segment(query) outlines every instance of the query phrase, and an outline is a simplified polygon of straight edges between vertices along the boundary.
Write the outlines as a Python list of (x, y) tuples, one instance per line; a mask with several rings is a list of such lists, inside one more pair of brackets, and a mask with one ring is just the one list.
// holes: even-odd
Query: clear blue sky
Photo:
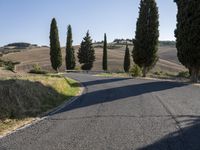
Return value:
[[(42, 45), (49, 45), (49, 31), (51, 19), (54, 17), (57, 19), (59, 30), (61, 45), (64, 46), (66, 37), (67, 27), (68, 23), (72, 25), (73, 31), (74, 44), (79, 44), (88, 29), (90, 30), (93, 40), (99, 41), (103, 39), (103, 34), (107, 32), (108, 40), (111, 41), (115, 38), (133, 38), (135, 34), (135, 30), (136, 22), (138, 15), (138, 9), (140, 0), (0, 0), (0, 17), (1, 21), (0, 26), (0, 46), (13, 42), (28, 42), (37, 44)], [(160, 40), (174, 40), (174, 30), (176, 26), (176, 4), (171, 0), (157, 0), (159, 8), (160, 18)]]

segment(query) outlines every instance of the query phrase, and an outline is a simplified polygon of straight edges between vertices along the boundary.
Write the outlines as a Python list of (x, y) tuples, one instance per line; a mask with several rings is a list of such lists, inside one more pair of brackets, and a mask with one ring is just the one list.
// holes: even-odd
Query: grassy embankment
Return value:
[[(187, 72), (182, 72), (174, 73), (168, 72), (158, 71), (152, 72), (151, 70), (151, 72), (147, 74), (147, 78), (163, 79), (179, 80), (187, 80), (185, 81), (189, 80), (189, 73)], [(107, 77), (132, 77), (131, 72), (129, 74), (125, 73), (101, 73), (94, 76)], [(140, 74), (138, 77), (141, 76)]]
[(45, 112), (54, 108), (58, 106), (72, 97), (77, 95), (80, 90), (80, 86), (76, 81), (59, 76), (44, 76), (38, 75), (36, 76), (29, 76), (13, 78), (6, 78), (0, 79), (0, 135), (4, 135), (10, 131), (30, 122)]

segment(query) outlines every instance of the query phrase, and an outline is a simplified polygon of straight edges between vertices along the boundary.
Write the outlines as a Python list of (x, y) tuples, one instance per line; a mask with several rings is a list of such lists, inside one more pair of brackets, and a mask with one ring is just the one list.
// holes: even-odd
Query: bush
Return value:
[(103, 45), (95, 45), (94, 48), (103, 48)]
[(177, 76), (177, 77), (188, 78), (190, 77), (190, 75), (188, 71), (181, 71), (183, 72), (179, 72)]
[(163, 75), (163, 72), (161, 71), (157, 71), (152, 74), (159, 76)]
[(142, 74), (141, 68), (137, 65), (134, 65), (130, 70), (130, 72), (131, 76), (136, 77), (143, 75)]
[(10, 61), (9, 60), (6, 64), (5, 69), (10, 71), (15, 72), (15, 64)]
[(20, 62), (16, 62), (8, 61), (0, 60), (0, 67), (4, 67), (5, 69), (10, 71), (15, 72), (15, 65), (20, 64)]
[(108, 47), (107, 48), (112, 50), (113, 49), (118, 49), (122, 48), (122, 46), (112, 45), (108, 45)]
[(76, 71), (80, 71), (81, 69), (81, 67), (80, 66), (76, 66), (75, 69)]
[(29, 73), (38, 74), (47, 74), (47, 72), (43, 70), (42, 69), (40, 65), (38, 64), (34, 64), (33, 67), (33, 69), (29, 71)]

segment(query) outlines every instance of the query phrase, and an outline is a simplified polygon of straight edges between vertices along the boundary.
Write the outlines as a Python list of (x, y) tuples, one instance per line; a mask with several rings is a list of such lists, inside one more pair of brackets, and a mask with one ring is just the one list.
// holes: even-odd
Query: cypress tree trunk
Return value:
[(159, 26), (159, 22), (158, 18), (159, 18), (158, 12), (158, 8), (156, 3), (155, 0), (141, 0), (140, 5), (139, 17), (137, 21), (135, 38), (134, 42), (133, 57), (134, 62), (141, 68), (142, 68), (143, 76), (145, 77), (149, 70), (153, 68), (158, 60), (157, 52), (158, 50), (158, 42), (159, 32), (158, 28)]
[(142, 71), (143, 77), (146, 77), (147, 72), (147, 68), (145, 66)]
[(198, 81), (199, 73), (199, 69), (197, 68), (192, 68), (191, 75), (191, 82), (197, 83)]
[(104, 41), (103, 54), (103, 64), (102, 64), (104, 72), (105, 70), (106, 72), (108, 68), (107, 65), (107, 37), (105, 33), (104, 37)]
[(60, 45), (58, 32), (57, 23), (55, 18), (53, 18), (51, 23), (50, 36), (50, 55), (51, 65), (54, 70), (58, 72), (59, 72), (59, 68), (61, 67), (62, 63), (62, 57)]

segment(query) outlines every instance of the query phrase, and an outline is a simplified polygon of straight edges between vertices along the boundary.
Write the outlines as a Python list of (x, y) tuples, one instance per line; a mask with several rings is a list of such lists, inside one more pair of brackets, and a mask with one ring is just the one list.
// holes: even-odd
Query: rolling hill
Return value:
[[(43, 69), (48, 70), (52, 70), (51, 68), (49, 56), (49, 51), (50, 51), (48, 47), (42, 47), (38, 48), (31, 48), (30, 50), (17, 52), (18, 53), (10, 53), (1, 57), (5, 60), (8, 60), (22, 62), (16, 67), (18, 71), (28, 71), (33, 68), (31, 67), (35, 64), (39, 64)], [(185, 69), (179, 62), (176, 55), (177, 52), (175, 47), (170, 45), (171, 46), (161, 46), (160, 45), (158, 54), (160, 58), (160, 59), (155, 67), (153, 71), (157, 70), (161, 71), (174, 72), (184, 71)], [(125, 49), (125, 46), (121, 45), (122, 46), (117, 46), (108, 50), (108, 65), (109, 71), (123, 71), (123, 61)], [(102, 53), (103, 51), (101, 47), (102, 46), (94, 45), (95, 47), (96, 59), (93, 70), (101, 70), (102, 58)], [(60, 70), (64, 71), (65, 69), (65, 64), (64, 60), (65, 56), (65, 48), (62, 48), (63, 60), (63, 65)], [(78, 50), (79, 46), (75, 46), (75, 51), (76, 55)], [(132, 51), (132, 46), (130, 46), (130, 51)], [(77, 60), (77, 65), (79, 69), (79, 64)]]

